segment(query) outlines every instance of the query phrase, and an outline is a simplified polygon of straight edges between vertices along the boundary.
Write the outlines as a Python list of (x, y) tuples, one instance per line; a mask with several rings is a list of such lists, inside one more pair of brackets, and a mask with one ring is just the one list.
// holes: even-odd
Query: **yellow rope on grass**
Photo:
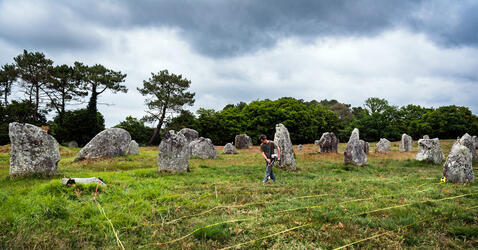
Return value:
[(98, 208), (107, 220), (111, 227), (115, 236), (117, 243), (120, 248), (124, 250), (125, 249), (124, 246), (119, 238), (117, 233), (111, 221), (107, 216), (104, 210), (101, 205), (97, 202), (96, 203)]
[(190, 233), (181, 237), (167, 242), (161, 243), (156, 243), (159, 245), (165, 245), (173, 243), (181, 240), (187, 238), (187, 237), (192, 235), (196, 232), (203, 229), (215, 226), (217, 225), (230, 223), (244, 221), (253, 220), (251, 219), (235, 219), (237, 220), (232, 220), (221, 222), (216, 223), (204, 226), (196, 229)]
[[(416, 202), (400, 205), (373, 210), (360, 213), (349, 215), (334, 217), (328, 220), (333, 220), (341, 218), (344, 218), (352, 216), (362, 215), (371, 213), (381, 211), (397, 208), (408, 206), (421, 203), (430, 202), (435, 202), (460, 198), (468, 196), (475, 194), (476, 193), (470, 193), (462, 195), (433, 200), (429, 200), (418, 202)], [(245, 244), (252, 243), (259, 240), (268, 238), (287, 232), (300, 228), (308, 226), (310, 226), (317, 223), (310, 223), (295, 227), (279, 232), (260, 238), (252, 240), (247, 242), (241, 243), (231, 246), (222, 249), (228, 249), (237, 247)]]
[[(380, 237), (389, 233), (390, 232), (386, 232), (378, 234), (350, 243), (337, 248), (334, 248), (334, 250), (342, 249), (368, 240)], [(397, 231), (401, 230), (420, 223), (431, 220), (441, 220), (446, 218), (440, 218), (428, 217), (430, 218), (423, 219), (413, 223), (407, 225), (405, 226), (399, 227), (395, 230)], [(478, 208), (478, 206), (473, 206), (475, 207), (471, 207), (464, 209), (466, 210), (470, 210), (476, 208)], [(451, 212), (443, 214), (443, 215), (447, 215), (453, 212)]]

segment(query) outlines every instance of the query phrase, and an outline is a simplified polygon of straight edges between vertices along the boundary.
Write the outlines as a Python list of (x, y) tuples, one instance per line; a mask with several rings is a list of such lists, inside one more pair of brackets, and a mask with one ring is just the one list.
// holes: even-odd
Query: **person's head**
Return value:
[(259, 136), (259, 139), (261, 143), (266, 143), (267, 142), (267, 138), (266, 135), (263, 134)]

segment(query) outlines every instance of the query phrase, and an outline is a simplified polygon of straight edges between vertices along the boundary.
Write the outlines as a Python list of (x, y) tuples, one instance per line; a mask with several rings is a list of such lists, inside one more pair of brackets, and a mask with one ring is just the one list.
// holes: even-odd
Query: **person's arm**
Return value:
[(270, 163), (270, 159), (268, 159), (264, 152), (261, 152), (263, 157), (266, 161), (268, 163)]
[(280, 154), (281, 156), (280, 152), (280, 148), (276, 145), (277, 152), (278, 158), (277, 160), (280, 161)]

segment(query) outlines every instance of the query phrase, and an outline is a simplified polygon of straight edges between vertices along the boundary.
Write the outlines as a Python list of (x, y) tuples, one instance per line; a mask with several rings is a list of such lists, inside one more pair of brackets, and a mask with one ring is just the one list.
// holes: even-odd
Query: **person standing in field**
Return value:
[[(264, 177), (263, 183), (265, 183), (270, 179), (272, 179), (275, 183), (276, 179), (275, 176), (273, 172), (273, 165), (276, 160), (280, 162), (280, 149), (273, 141), (269, 141), (266, 136), (266, 135), (261, 134), (263, 135), (258, 136), (261, 143), (260, 148), (261, 154), (265, 160), (266, 162), (265, 179)], [(275, 148), (277, 151), (277, 155), (273, 153)]]

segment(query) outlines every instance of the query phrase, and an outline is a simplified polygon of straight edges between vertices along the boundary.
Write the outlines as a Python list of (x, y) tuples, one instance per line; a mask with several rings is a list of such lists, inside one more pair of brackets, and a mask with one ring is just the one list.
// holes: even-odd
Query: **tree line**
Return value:
[[(355, 107), (335, 100), (307, 101), (289, 97), (285, 97), (275, 100), (257, 100), (247, 103), (228, 104), (221, 110), (199, 108), (195, 114), (184, 108), (194, 104), (195, 93), (188, 91), (191, 81), (182, 76), (163, 70), (150, 76), (138, 90), (145, 98), (147, 116), (139, 118), (130, 116), (115, 126), (128, 130), (134, 140), (141, 144), (158, 144), (164, 131), (172, 129), (177, 130), (187, 127), (197, 130), (201, 136), (210, 138), (216, 145), (223, 145), (228, 142), (232, 142), (237, 134), (245, 133), (252, 137), (254, 144), (259, 134), (266, 134), (269, 138), (273, 138), (276, 124), (282, 123), (288, 128), (293, 143), (311, 143), (320, 138), (323, 132), (334, 132), (342, 142), (346, 142), (353, 128), (359, 128), (361, 138), (367, 141), (377, 141), (383, 137), (393, 141), (400, 140), (402, 133), (406, 133), (417, 139), (426, 134), (432, 137), (447, 138), (455, 138), (465, 133), (478, 135), (478, 117), (471, 112), (469, 108), (454, 105), (430, 108), (412, 104), (400, 107), (392, 105), (385, 99), (375, 98), (368, 98), (362, 107)], [(14, 63), (3, 65), (0, 69), (0, 144), (9, 144), (8, 129), (8, 122), (25, 122), (37, 125), (50, 125), (50, 133), (62, 144), (73, 140), (83, 145), (105, 128), (104, 116), (97, 109), (99, 97), (107, 91), (114, 93), (125, 93), (129, 90), (124, 85), (126, 74), (107, 68), (101, 64), (87, 65), (77, 61), (72, 65), (56, 65), (41, 52), (30, 52), (26, 51), (14, 58)], [(23, 98), (9, 101), (14, 88), (17, 93), (23, 93)], [(54, 119), (48, 121), (46, 116), (51, 112), (55, 113)], [(79, 109), (69, 109), (83, 104), (87, 106)], [(154, 127), (147, 126), (146, 123), (154, 123)]]

